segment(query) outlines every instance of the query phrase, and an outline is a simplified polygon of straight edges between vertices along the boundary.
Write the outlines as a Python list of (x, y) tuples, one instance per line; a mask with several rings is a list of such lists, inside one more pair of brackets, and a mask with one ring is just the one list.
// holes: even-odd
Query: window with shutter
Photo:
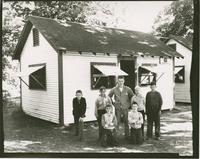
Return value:
[(176, 66), (174, 67), (175, 69), (175, 73), (174, 71), (175, 75), (175, 83), (185, 83), (185, 66)]
[(29, 75), (29, 89), (35, 89), (42, 90), (46, 90), (46, 64), (38, 64), (34, 65), (29, 65), (29, 67), (42, 66), (44, 66), (38, 70), (34, 72)]
[(138, 68), (138, 72), (139, 86), (143, 87), (141, 86), (147, 86), (151, 84), (151, 82), (155, 82), (156, 84), (156, 80), (157, 74), (141, 67)]
[(110, 76), (106, 75), (103, 75), (102, 72), (101, 72), (93, 66), (96, 65), (97, 65), (97, 64), (102, 66), (107, 65), (112, 65), (110, 66), (114, 65), (114, 66), (117, 64), (113, 63), (106, 63), (96, 62), (92, 62), (90, 66), (91, 66), (91, 86), (92, 90), (94, 90), (98, 89), (102, 86), (103, 86), (109, 89), (112, 88), (116, 85), (115, 76), (111, 75)]

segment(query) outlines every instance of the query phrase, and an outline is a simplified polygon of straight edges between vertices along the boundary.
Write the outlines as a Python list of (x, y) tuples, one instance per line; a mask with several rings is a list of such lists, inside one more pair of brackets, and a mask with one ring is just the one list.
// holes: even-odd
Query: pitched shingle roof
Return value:
[(41, 17), (33, 16), (29, 16), (27, 20), (25, 27), (22, 32), (22, 34), (15, 51), (14, 59), (19, 59), (22, 50), (27, 37), (30, 31), (30, 26), (34, 25), (41, 33), (57, 52), (60, 47), (64, 47), (68, 51), (96, 52), (97, 53), (110, 53), (125, 54), (135, 55), (166, 56), (172, 56), (181, 57), (183, 56), (172, 49), (163, 42), (157, 39), (153, 36), (149, 34), (141, 32), (112, 28), (103, 27), (91, 26), (84, 24), (68, 22), (64, 24), (61, 23), (56, 20)]
[(178, 36), (170, 35), (169, 39), (173, 39), (181, 44), (187, 48), (191, 50), (192, 50), (192, 37), (188, 37), (184, 38), (180, 36)]

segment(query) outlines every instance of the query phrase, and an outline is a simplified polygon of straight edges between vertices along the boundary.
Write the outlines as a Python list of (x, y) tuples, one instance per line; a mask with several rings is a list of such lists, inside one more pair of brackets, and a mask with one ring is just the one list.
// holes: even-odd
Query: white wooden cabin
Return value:
[(149, 34), (138, 32), (112, 28), (100, 27), (94, 27), (82, 24), (69, 22), (63, 24), (55, 20), (30, 15), (27, 19), (16, 49), (13, 58), (20, 61), (21, 72), (17, 75), (21, 78), (21, 105), (25, 113), (34, 117), (61, 124), (67, 125), (73, 122), (72, 109), (72, 100), (77, 89), (81, 89), (86, 100), (87, 104), (86, 117), (86, 121), (96, 120), (94, 114), (95, 100), (99, 93), (98, 88), (103, 85), (107, 87), (107, 93), (116, 83), (116, 75), (125, 75), (126, 84), (134, 90), (135, 85), (141, 85), (144, 97), (150, 89), (149, 85), (152, 80), (157, 81), (157, 88), (160, 92), (163, 98), (163, 105), (162, 109), (172, 109), (174, 105), (173, 88), (174, 90), (174, 71), (173, 73), (174, 57), (183, 57), (166, 45)]
[(190, 92), (190, 72), (191, 68), (192, 52), (192, 38), (185, 38), (178, 36), (171, 36), (169, 40), (165, 43), (168, 45), (175, 49), (175, 50), (181, 54), (184, 58), (176, 58), (175, 61), (175, 93), (175, 101), (178, 102), (191, 103)]

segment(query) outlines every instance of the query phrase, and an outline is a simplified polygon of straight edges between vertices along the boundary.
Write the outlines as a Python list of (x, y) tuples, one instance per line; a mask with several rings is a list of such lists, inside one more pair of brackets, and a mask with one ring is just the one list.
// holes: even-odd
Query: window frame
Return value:
[[(140, 73), (140, 70), (139, 69), (142, 69), (142, 67), (139, 67), (138, 70), (138, 79), (138, 83), (140, 87), (145, 87), (149, 86), (151, 82), (150, 82), (147, 84), (141, 84), (142, 81), (141, 80), (142, 75), (147, 74), (145, 73)], [(155, 78), (155, 82), (153, 79), (153, 82), (157, 83), (157, 73), (151, 72), (153, 75), (145, 75), (148, 76), (153, 76), (153, 78)], [(154, 75), (155, 73), (155, 76)]]
[[(31, 88), (30, 81), (30, 77), (31, 73), (29, 76), (29, 90), (34, 90), (47, 91), (47, 82), (46, 69), (46, 63), (37, 63), (39, 64), (34, 64), (28, 65), (29, 69), (30, 67), (43, 66), (45, 67), (45, 88)], [(33, 71), (33, 73), (34, 73), (34, 72)]]
[(174, 69), (178, 67), (182, 67), (184, 72), (183, 78), (182, 82), (177, 82), (176, 79), (176, 74), (174, 74), (174, 80), (175, 84), (184, 84), (185, 82), (185, 66), (184, 65), (180, 65), (178, 66), (174, 66)]
[[(117, 66), (117, 63), (113, 62), (90, 62), (90, 86), (91, 90), (99, 90), (99, 88), (93, 88), (92, 83), (93, 85), (93, 80), (92, 67), (94, 67), (94, 65), (104, 65), (113, 66)], [(110, 77), (108, 76), (102, 75), (100, 76), (99, 77)], [(113, 76), (115, 81), (116, 84), (116, 76)], [(94, 74), (94, 75), (98, 77), (98, 76), (99, 75)], [(105, 88), (108, 89), (112, 89), (110, 88)]]

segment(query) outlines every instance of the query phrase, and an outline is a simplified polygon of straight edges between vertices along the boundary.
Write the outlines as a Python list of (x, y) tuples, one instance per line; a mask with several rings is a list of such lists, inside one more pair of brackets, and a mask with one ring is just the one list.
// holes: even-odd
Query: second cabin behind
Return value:
[(176, 58), (175, 61), (175, 73), (174, 71), (175, 77), (175, 101), (178, 102), (191, 103), (190, 92), (190, 75), (192, 59), (192, 36), (189, 36), (185, 38), (180, 36), (169, 36), (171, 37), (167, 40), (166, 44), (173, 48), (173, 49), (181, 54), (184, 58)]

